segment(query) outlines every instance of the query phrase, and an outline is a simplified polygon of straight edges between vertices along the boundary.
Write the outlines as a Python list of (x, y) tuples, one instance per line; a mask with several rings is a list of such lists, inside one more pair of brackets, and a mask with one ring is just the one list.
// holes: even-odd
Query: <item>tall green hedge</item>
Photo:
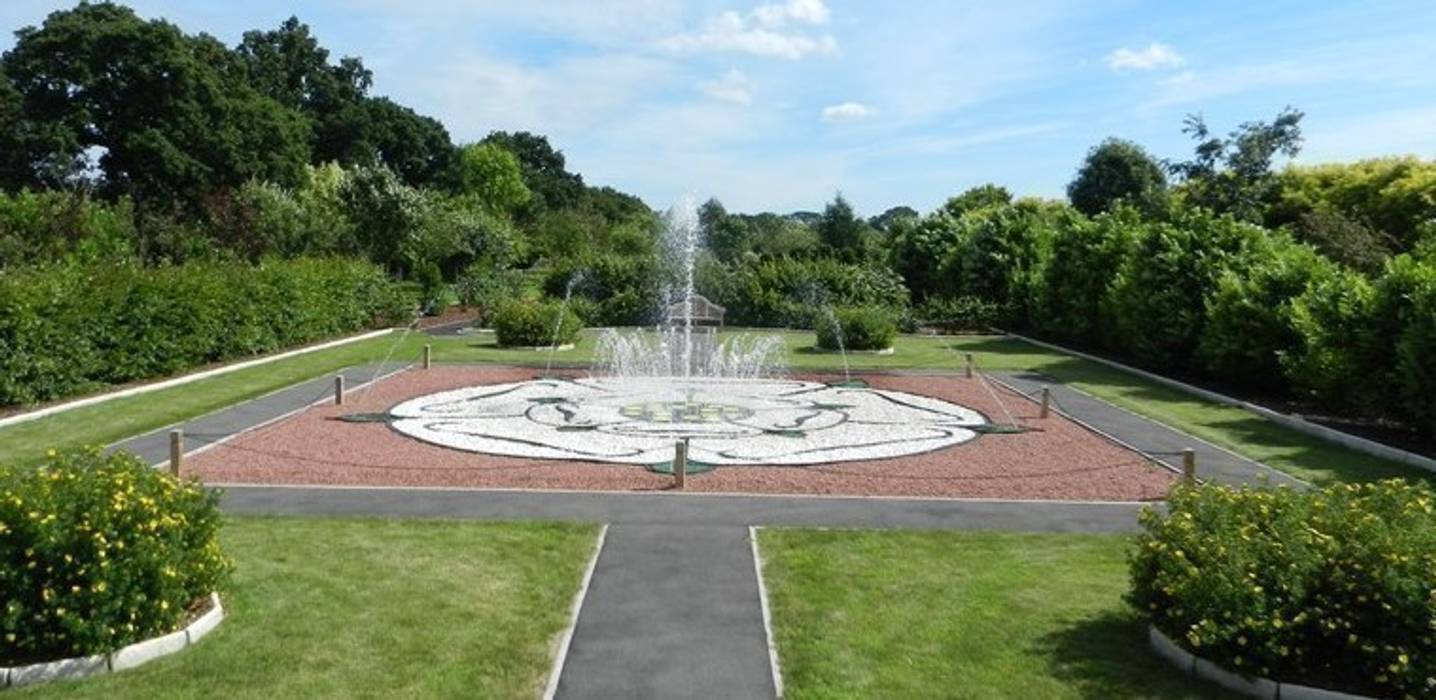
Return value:
[(380, 269), (369, 263), (340, 259), (298, 259), (254, 265), (203, 263), (147, 268), (129, 265), (82, 265), (0, 270), (0, 405), (25, 404), (49, 400), (111, 384), (163, 376), (207, 363), (266, 352), (405, 319), (409, 303)]
[(704, 266), (697, 286), (715, 302), (727, 308), (725, 322), (730, 325), (765, 327), (813, 327), (815, 312), (823, 306), (872, 306), (900, 309), (908, 307), (909, 297), (900, 277), (885, 267), (844, 263), (832, 258), (809, 260), (779, 258), (726, 265)]

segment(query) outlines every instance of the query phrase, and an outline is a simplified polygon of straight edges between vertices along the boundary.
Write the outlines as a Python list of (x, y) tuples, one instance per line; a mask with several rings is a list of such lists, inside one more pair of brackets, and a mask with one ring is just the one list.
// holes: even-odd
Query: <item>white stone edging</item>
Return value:
[(391, 333), (393, 329), (381, 329), (253, 359), (226, 365), (169, 379), (66, 402), (27, 412), (0, 418), (0, 427), (23, 423), (70, 410), (135, 395), (161, 390), (295, 356), (374, 338)]
[(1248, 677), (1228, 671), (1183, 649), (1154, 626), (1149, 624), (1149, 643), (1154, 652), (1179, 670), (1185, 675), (1210, 681), (1230, 691), (1243, 695), (1264, 700), (1376, 700), (1369, 697), (1289, 683), (1284, 683), (1260, 677)]
[(575, 343), (560, 344), (556, 347), (552, 345), (532, 346), (497, 346), (501, 350), (521, 351), (536, 352), (563, 352), (572, 350), (576, 347)]
[(108, 654), (77, 657), (10, 668), (0, 668), (0, 689), (25, 686), (57, 680), (78, 679), (101, 674), (121, 671), (136, 667), (158, 658), (176, 653), (197, 642), (220, 624), (225, 614), (217, 593), (210, 593), (211, 608), (184, 628), (174, 632), (132, 644)]
[(585, 571), (580, 587), (573, 600), (571, 606), (569, 621), (558, 644), (554, 662), (542, 696), (543, 700), (554, 700), (560, 678), (572, 640), (576, 625), (594, 574), (599, 557), (603, 551), (609, 526), (605, 523), (601, 526), (594, 551)]
[(1009, 331), (1001, 330), (1003, 334), (1037, 346), (1108, 366), (1210, 401), (1243, 409), (1281, 426), (1367, 454), (1436, 472), (1436, 459), (1431, 458), (1332, 428), (1308, 421), (1300, 417), (1279, 412), (1272, 409), (1117, 362), (1106, 358), (1068, 348)]
[(749, 526), (749, 537), (751, 545), (759, 596), (761, 613), (770, 665), (771, 678), (774, 685), (776, 698), (780, 700), (784, 697), (784, 689), (781, 668), (772, 626), (771, 610), (766, 586), (763, 576), (764, 565), (758, 542), (758, 526)]

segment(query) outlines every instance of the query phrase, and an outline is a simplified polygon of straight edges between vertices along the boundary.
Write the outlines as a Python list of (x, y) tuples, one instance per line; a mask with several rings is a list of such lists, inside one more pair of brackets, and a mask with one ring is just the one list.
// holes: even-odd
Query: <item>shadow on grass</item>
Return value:
[(1146, 627), (1137, 616), (1126, 612), (1107, 612), (1097, 616), (1082, 620), (1040, 638), (1036, 643), (1037, 651), (1050, 660), (1049, 674), (1065, 682), (1083, 697), (1092, 700), (1112, 700), (1122, 698), (1229, 698), (1234, 696), (1213, 685), (1185, 677), (1156, 656), (1148, 647)]

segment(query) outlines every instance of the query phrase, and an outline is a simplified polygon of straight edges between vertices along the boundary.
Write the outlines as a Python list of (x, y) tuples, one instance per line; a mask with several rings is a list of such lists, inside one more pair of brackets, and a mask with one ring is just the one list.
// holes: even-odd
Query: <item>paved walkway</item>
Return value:
[(1235, 454), (1217, 446), (1072, 388), (1062, 385), (1042, 374), (1025, 373), (990, 373), (994, 378), (1021, 392), (1034, 395), (1044, 386), (1050, 387), (1057, 406), (1062, 412), (1134, 448), (1153, 456), (1174, 469), (1180, 469), (1180, 458), (1174, 454), (1191, 447), (1196, 454), (1197, 473), (1199, 478), (1225, 484), (1257, 484), (1264, 478), (1272, 485), (1304, 486), (1303, 482), (1268, 466)]

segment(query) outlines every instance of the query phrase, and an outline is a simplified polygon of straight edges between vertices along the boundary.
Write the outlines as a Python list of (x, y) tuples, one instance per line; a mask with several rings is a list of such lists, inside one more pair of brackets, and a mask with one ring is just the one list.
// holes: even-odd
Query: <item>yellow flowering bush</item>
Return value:
[(53, 452), (43, 466), (0, 466), (0, 666), (111, 651), (131, 643), (181, 628), (194, 605), (223, 582), (231, 567), (218, 545), (218, 496), (193, 482), (184, 483), (124, 452), (106, 457), (94, 448), (61, 453)]
[(1303, 491), (1281, 488), (1177, 487), (1170, 496), (1166, 515), (1150, 508), (1141, 517), (1143, 531), (1130, 558), (1132, 585), (1128, 600), (1166, 635), (1199, 656), (1236, 672), (1300, 684), (1384, 697), (1436, 698), (1436, 491), (1427, 485), (1392, 480)]

